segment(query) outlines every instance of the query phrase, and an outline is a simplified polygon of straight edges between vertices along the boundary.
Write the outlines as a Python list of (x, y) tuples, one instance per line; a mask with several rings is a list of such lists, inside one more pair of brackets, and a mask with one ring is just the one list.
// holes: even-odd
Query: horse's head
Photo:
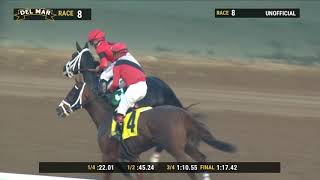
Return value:
[(82, 79), (80, 81), (77, 77), (76, 79), (76, 83), (72, 89), (70, 90), (65, 99), (63, 99), (56, 109), (57, 113), (57, 114), (60, 118), (64, 118), (69, 115), (73, 112), (79, 109), (80, 109), (91, 101), (92, 96), (93, 98), (90, 88)]
[(76, 47), (77, 51), (73, 53), (71, 59), (64, 65), (63, 70), (63, 74), (68, 77), (70, 78), (77, 74), (81, 73), (82, 70), (87, 69), (95, 68), (96, 64), (88, 46), (88, 43), (85, 44), (84, 48), (81, 48), (77, 41), (76, 43)]

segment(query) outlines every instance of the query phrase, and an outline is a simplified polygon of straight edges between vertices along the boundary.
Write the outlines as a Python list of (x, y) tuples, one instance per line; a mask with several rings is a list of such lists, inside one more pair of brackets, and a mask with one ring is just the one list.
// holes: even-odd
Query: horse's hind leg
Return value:
[[(198, 162), (206, 162), (206, 156), (202, 153), (200, 152), (198, 148), (193, 146), (189, 146), (187, 145), (185, 149), (185, 152), (194, 160)], [(204, 173), (202, 173), (203, 180), (210, 180), (210, 174), (206, 172)]]
[[(165, 149), (176, 159), (177, 162), (188, 162), (187, 154), (184, 151), (185, 147), (184, 149), (185, 144), (182, 142), (184, 141), (174, 142), (172, 140), (171, 145), (171, 146)], [(192, 173), (188, 173), (189, 177), (193, 180), (197, 180), (196, 174)]]
[(155, 162), (153, 163), (158, 162), (159, 162), (160, 158), (160, 154), (163, 149), (162, 146), (158, 145), (157, 145), (154, 151), (154, 152), (150, 158), (150, 162)]
[(197, 147), (187, 146), (186, 145), (185, 151), (192, 159), (198, 162), (205, 162), (206, 160), (206, 156), (202, 153), (199, 151)]
[[(188, 160), (187, 156), (184, 152), (180, 152), (178, 153), (172, 154), (175, 158), (177, 162), (188, 162)], [(189, 176), (191, 180), (197, 180), (197, 178), (196, 174), (192, 173), (188, 173), (188, 177)]]
[[(169, 153), (175, 158), (177, 162), (188, 162), (188, 157), (186, 153), (185, 152), (185, 147), (187, 144), (187, 133), (183, 121), (169, 121), (168, 124), (169, 128), (164, 128), (161, 135), (161, 142), (158, 143), (162, 145), (162, 147), (166, 149), (168, 153)], [(193, 180), (197, 180), (196, 174), (192, 173), (188, 173), (189, 177)], [(181, 120), (181, 118), (179, 115), (178, 119)]]

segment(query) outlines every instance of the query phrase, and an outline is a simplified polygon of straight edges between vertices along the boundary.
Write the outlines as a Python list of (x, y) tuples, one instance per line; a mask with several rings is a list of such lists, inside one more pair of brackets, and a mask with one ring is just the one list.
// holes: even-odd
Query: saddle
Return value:
[(111, 79), (107, 81), (102, 79), (99, 83), (99, 89), (98, 91), (100, 96), (105, 97), (106, 100), (109, 104), (110, 102), (112, 106), (117, 107), (119, 105), (121, 98), (121, 96), (125, 93), (127, 89), (126, 87), (120, 88), (119, 88), (114, 92), (112, 94), (108, 93), (108, 87), (111, 85), (112, 81), (112, 77)]
[[(131, 137), (134, 137), (139, 135), (138, 128), (139, 121), (141, 113), (142, 113), (151, 109), (153, 108), (149, 106), (146, 107), (135, 108), (131, 108), (131, 110), (130, 111), (129, 109), (124, 119), (122, 135), (122, 140), (125, 140)], [(115, 136), (116, 134), (116, 120), (113, 119), (111, 129), (111, 136)]]

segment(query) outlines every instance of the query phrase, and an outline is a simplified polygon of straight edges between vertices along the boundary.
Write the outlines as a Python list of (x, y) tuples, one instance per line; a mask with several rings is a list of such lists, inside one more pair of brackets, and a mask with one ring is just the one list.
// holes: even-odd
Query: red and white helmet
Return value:
[(98, 29), (95, 29), (91, 30), (88, 34), (88, 41), (91, 42), (95, 40), (99, 41), (104, 40), (105, 40), (105, 34), (102, 30)]

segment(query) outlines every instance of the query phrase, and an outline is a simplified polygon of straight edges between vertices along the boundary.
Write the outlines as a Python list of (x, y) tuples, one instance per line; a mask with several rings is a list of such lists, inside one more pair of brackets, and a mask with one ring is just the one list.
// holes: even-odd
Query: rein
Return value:
[[(67, 101), (63, 100), (62, 101), (62, 102), (58, 105), (62, 108), (64, 112), (67, 116), (70, 115), (71, 112), (73, 112), (73, 108), (76, 107), (80, 106), (81, 109), (82, 107), (82, 96), (86, 83), (84, 82), (83, 86), (82, 86), (78, 97), (76, 101), (71, 105)], [(69, 109), (69, 111), (66, 109), (64, 105), (66, 105)], [(76, 89), (79, 89), (77, 88), (79, 87), (75, 86)]]
[[(74, 110), (72, 109), (77, 108), (84, 108), (89, 104), (99, 98), (101, 97), (95, 93), (94, 89), (90, 89), (93, 91), (94, 97), (90, 98), (86, 103), (82, 104), (82, 97), (84, 89), (86, 85), (85, 81), (81, 88), (80, 92), (76, 101), (71, 105), (66, 100), (62, 100), (62, 101), (59, 105), (59, 107), (61, 107), (66, 115), (69, 116)], [(64, 105), (65, 105), (69, 108), (67, 110)], [(76, 89), (79, 89), (77, 88), (79, 87), (75, 86)]]
[(78, 69), (78, 73), (80, 73), (81, 58), (83, 53), (87, 51), (91, 51), (90, 50), (89, 48), (85, 48), (83, 49), (79, 52), (80, 51), (76, 51), (78, 52), (78, 55), (73, 59), (67, 62), (65, 66), (66, 66), (66, 73), (69, 78), (73, 77), (73, 72), (75, 69), (76, 68)]
[(80, 72), (86, 71), (91, 72), (95, 72), (95, 69), (85, 68), (86, 69), (81, 69), (77, 70)]

